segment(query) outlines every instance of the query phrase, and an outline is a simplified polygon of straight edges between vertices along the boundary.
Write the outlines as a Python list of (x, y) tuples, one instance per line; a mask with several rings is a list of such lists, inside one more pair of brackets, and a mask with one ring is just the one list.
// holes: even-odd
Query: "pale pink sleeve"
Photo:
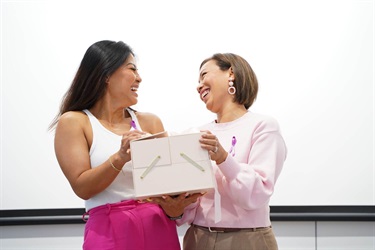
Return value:
[(260, 122), (255, 129), (251, 139), (251, 147), (247, 149), (236, 148), (236, 151), (241, 150), (246, 150), (248, 155), (247, 163), (238, 163), (229, 153), (226, 160), (218, 166), (223, 174), (222, 179), (218, 181), (226, 191), (232, 201), (242, 208), (251, 210), (259, 208), (268, 203), (270, 198), (273, 193), (275, 183), (280, 173), (286, 158), (286, 147), (283, 139), (280, 133), (278, 124), (274, 119), (270, 118)]
[(177, 226), (180, 226), (186, 223), (191, 224), (193, 221), (195, 217), (196, 211), (197, 208), (199, 203), (199, 198), (198, 201), (192, 204), (191, 204), (184, 209), (184, 213), (182, 218), (177, 220), (176, 221)]

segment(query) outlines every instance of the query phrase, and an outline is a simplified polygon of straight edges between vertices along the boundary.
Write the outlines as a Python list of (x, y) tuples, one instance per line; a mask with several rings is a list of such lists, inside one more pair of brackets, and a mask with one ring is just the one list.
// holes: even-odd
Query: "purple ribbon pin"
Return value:
[(232, 138), (232, 145), (229, 152), (230, 154), (231, 152), (232, 156), (235, 156), (235, 146), (237, 142), (236, 138), (234, 135)]

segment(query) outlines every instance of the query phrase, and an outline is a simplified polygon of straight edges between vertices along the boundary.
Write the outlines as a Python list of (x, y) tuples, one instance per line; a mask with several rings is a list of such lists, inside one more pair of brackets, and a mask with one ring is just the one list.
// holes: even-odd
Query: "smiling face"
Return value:
[(111, 98), (116, 99), (127, 101), (127, 106), (135, 105), (138, 101), (138, 96), (137, 92), (139, 85), (142, 80), (138, 72), (134, 56), (130, 55), (123, 65), (120, 66), (109, 78), (107, 82), (108, 84), (108, 90)]
[(215, 60), (210, 60), (201, 66), (199, 77), (199, 84), (197, 90), (199, 94), (202, 101), (206, 104), (206, 108), (212, 112), (216, 113), (220, 113), (227, 102), (233, 102), (233, 96), (228, 94), (228, 86), (229, 78), (234, 77), (230, 69), (223, 71), (220, 69)]

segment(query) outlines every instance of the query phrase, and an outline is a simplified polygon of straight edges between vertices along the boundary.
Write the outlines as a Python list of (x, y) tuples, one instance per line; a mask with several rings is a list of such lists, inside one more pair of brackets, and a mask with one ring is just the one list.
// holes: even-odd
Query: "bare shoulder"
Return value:
[(81, 123), (87, 121), (87, 115), (82, 111), (69, 111), (61, 115), (58, 122), (60, 125), (60, 123), (64, 124), (68, 123), (74, 123), (72, 124)]
[(155, 114), (148, 112), (136, 112), (137, 118), (141, 126), (143, 131), (151, 133), (155, 133), (159, 132), (164, 131), (163, 123), (162, 122), (160, 118)]
[(89, 128), (91, 128), (89, 120), (87, 116), (84, 112), (80, 111), (68, 111), (60, 116), (56, 128), (56, 132), (58, 133), (59, 131), (65, 134), (69, 131), (71, 132), (76, 131), (77, 133), (81, 133), (82, 132), (87, 133)]
[(159, 117), (156, 114), (148, 112), (138, 112), (137, 110), (136, 114), (138, 119), (140, 120), (157, 121), (161, 121)]
[(63, 141), (67, 142), (69, 140), (75, 143), (79, 140), (87, 145), (91, 145), (92, 139), (92, 131), (90, 122), (87, 115), (81, 111), (70, 111), (61, 115), (56, 127), (55, 140), (58, 141)]

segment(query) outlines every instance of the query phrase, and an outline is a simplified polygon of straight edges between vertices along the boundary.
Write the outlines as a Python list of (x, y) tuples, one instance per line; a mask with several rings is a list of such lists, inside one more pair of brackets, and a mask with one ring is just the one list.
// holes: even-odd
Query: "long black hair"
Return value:
[(70, 87), (63, 97), (60, 107), (59, 113), (56, 116), (49, 127), (51, 129), (56, 125), (61, 115), (69, 111), (80, 111), (84, 109), (91, 109), (98, 100), (104, 96), (107, 87), (106, 80), (112, 74), (125, 62), (130, 55), (134, 55), (133, 51), (128, 45), (121, 41), (117, 42), (106, 40), (93, 43), (87, 50), (83, 58), (71, 85)]

